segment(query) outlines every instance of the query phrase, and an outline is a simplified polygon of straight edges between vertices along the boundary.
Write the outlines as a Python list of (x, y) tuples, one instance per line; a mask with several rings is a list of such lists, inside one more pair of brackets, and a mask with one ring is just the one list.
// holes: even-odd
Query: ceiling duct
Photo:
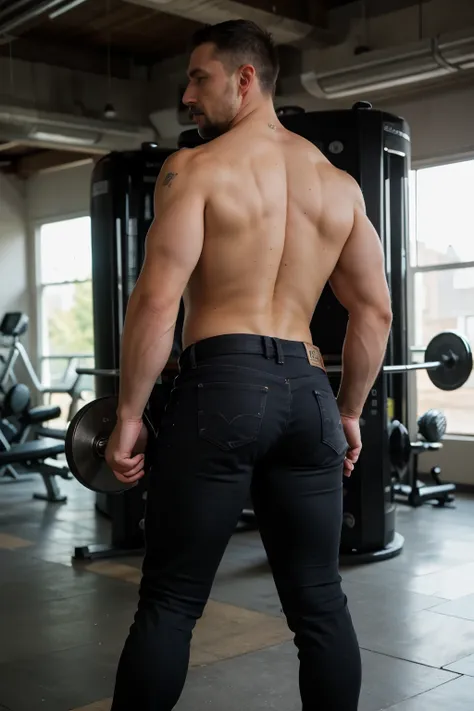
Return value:
[(338, 99), (359, 96), (363, 93), (381, 91), (397, 87), (420, 84), (432, 79), (457, 74), (463, 70), (474, 69), (474, 30), (471, 31), (424, 40), (398, 48), (388, 50), (368, 52), (348, 67), (321, 71), (310, 71), (301, 75), (301, 82), (308, 93), (315, 97), (327, 99)]
[(336, 43), (333, 33), (323, 28), (318, 28), (306, 23), (251, 6), (234, 0), (126, 0), (130, 3), (154, 9), (160, 12), (177, 16), (204, 24), (215, 24), (226, 21), (241, 19), (253, 21), (270, 32), (277, 43), (282, 44), (325, 46)]
[[(65, 3), (65, 0), (43, 0), (43, 2), (27, 2), (27, 0), (19, 0), (0, 13), (0, 34), (6, 34), (21, 27), (23, 25), (35, 18), (43, 14), (52, 10)], [(22, 12), (16, 12), (23, 9), (24, 5), (32, 5)]]
[(101, 153), (113, 150), (124, 150), (137, 148), (144, 142), (157, 140), (156, 133), (152, 127), (132, 126), (125, 124), (106, 122), (90, 119), (86, 120), (68, 116), (54, 115), (22, 108), (0, 105), (0, 139), (59, 148), (66, 148)]

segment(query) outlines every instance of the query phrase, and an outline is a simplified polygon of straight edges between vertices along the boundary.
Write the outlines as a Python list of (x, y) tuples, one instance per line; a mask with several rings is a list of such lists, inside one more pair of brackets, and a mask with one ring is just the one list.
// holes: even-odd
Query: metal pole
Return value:
[[(438, 368), (443, 365), (440, 361), (432, 361), (434, 362), (418, 363), (403, 365), (396, 365), (384, 366), (383, 371), (387, 373), (401, 373), (414, 370), (433, 370)], [(325, 369), (327, 373), (342, 373), (342, 366), (327, 366)]]
[[(414, 370), (433, 370), (438, 368), (443, 365), (440, 361), (435, 361), (433, 362), (408, 364), (406, 365), (396, 365), (384, 366), (383, 371), (387, 373), (401, 373)], [(119, 377), (120, 373), (119, 369), (107, 369), (85, 368), (76, 368), (76, 373), (79, 375), (92, 375), (106, 377)], [(325, 369), (327, 373), (342, 373), (342, 367), (328, 365)]]
[(443, 364), (439, 361), (416, 363), (405, 365), (400, 365), (384, 366), (383, 371), (389, 373), (397, 373), (421, 369), (426, 370), (433, 370), (439, 368)]
[(113, 378), (119, 377), (120, 373), (119, 369), (106, 369), (88, 368), (84, 368), (80, 367), (75, 370), (78, 375), (88, 375), (106, 377), (115, 377)]

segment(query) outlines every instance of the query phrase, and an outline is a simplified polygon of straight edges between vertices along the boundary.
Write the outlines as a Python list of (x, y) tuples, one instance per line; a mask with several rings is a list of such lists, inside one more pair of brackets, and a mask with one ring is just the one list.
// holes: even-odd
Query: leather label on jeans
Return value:
[(304, 343), (305, 348), (307, 353), (308, 361), (311, 366), (317, 367), (324, 368), (324, 364), (323, 359), (320, 352), (318, 348), (312, 344)]

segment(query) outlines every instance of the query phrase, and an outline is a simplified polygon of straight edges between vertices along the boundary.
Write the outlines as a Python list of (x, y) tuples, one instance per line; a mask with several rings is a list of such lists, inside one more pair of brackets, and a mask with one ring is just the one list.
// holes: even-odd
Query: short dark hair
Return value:
[(191, 51), (205, 43), (213, 43), (219, 53), (227, 54), (234, 61), (236, 66), (248, 62), (255, 67), (260, 86), (263, 93), (270, 94), (274, 93), (279, 71), (279, 62), (277, 50), (271, 35), (253, 22), (245, 20), (232, 20), (212, 25), (207, 25), (195, 32), (191, 41)]

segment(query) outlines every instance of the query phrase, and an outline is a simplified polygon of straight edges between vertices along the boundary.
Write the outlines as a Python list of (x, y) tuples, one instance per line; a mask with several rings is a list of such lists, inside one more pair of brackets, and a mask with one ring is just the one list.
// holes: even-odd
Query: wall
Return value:
[(25, 218), (26, 202), (24, 184), (15, 178), (0, 173), (0, 314), (3, 315), (7, 311), (20, 310), (28, 312), (29, 308), (28, 277), (26, 239), (27, 226)]
[(65, 216), (74, 216), (79, 213), (89, 214), (90, 208), (90, 183), (93, 166), (92, 161), (82, 165), (38, 174), (30, 179), (27, 184), (28, 217), (31, 223), (52, 220)]
[[(28, 267), (26, 210), (26, 197), (24, 184), (14, 177), (5, 175), (0, 173), (0, 319), (5, 312), (18, 310), (30, 314), (31, 301), (29, 291)], [(22, 342), (28, 350), (31, 340), (31, 333), (27, 332), (22, 338)], [(16, 372), (18, 379), (24, 379), (25, 371), (17, 368)]]
[(110, 100), (115, 106), (120, 122), (135, 124), (147, 123), (148, 104), (150, 99), (146, 77), (142, 76), (132, 76), (127, 79), (113, 77), (110, 82), (106, 76), (88, 72), (70, 70), (59, 65), (53, 66), (16, 59), (13, 54), (12, 59), (0, 56), (0, 105), (13, 106), (68, 115), (73, 119), (80, 119), (85, 117), (102, 118), (105, 103)]
[(394, 99), (374, 103), (376, 107), (390, 111), (406, 119), (410, 127), (412, 146), (412, 161), (416, 164), (444, 163), (451, 160), (474, 156), (474, 133), (472, 129), (474, 125), (474, 76), (465, 85), (447, 88), (433, 92), (426, 92), (401, 100)]
[(13, 177), (0, 174), (0, 313), (17, 309), (28, 310), (27, 256), (25, 237), (26, 233), (25, 210), (26, 204), (24, 186), (20, 181)]
[(464, 485), (474, 486), (474, 468), (473, 463), (474, 443), (472, 438), (466, 437), (462, 438), (448, 438), (443, 441), (443, 449), (435, 453), (426, 453), (420, 456), (419, 461), (419, 469), (420, 473), (429, 473), (431, 468), (437, 466), (441, 467), (441, 478), (443, 482), (451, 482)]

